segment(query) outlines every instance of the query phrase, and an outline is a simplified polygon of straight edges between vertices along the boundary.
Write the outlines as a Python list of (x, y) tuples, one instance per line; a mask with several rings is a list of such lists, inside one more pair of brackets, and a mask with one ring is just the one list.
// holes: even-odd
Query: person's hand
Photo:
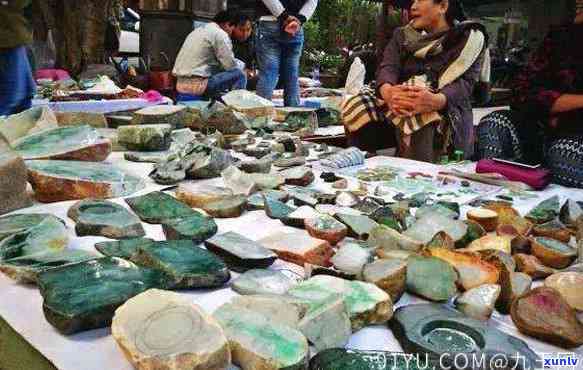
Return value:
[(398, 116), (412, 116), (414, 107), (412, 99), (408, 97), (409, 93), (409, 90), (407, 86), (399, 85), (392, 85), (386, 84), (381, 87), (380, 92), (381, 96), (388, 107), (392, 113)]
[(441, 93), (434, 93), (429, 89), (424, 87), (408, 86), (406, 95), (407, 103), (411, 104), (413, 114), (420, 114), (434, 112), (442, 110), (447, 105), (447, 99), (445, 95)]
[(257, 72), (255, 70), (246, 68), (245, 71), (247, 78), (250, 79), (254, 78), (257, 74)]
[(293, 37), (294, 36), (298, 33), (301, 28), (301, 23), (299, 19), (297, 17), (293, 16), (288, 16), (284, 22), (283, 25), (283, 30), (291, 36)]

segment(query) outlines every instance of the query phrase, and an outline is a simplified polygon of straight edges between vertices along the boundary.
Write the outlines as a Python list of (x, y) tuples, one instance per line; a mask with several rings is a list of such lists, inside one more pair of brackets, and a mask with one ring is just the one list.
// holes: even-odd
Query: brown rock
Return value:
[(467, 212), (467, 218), (476, 222), (480, 224), (487, 232), (491, 232), (495, 230), (498, 225), (498, 213), (490, 209), (480, 208), (482, 209), (473, 209)]
[(503, 237), (489, 234), (481, 238), (474, 241), (466, 248), (461, 249), (462, 251), (477, 252), (485, 250), (499, 250), (508, 254), (511, 254), (511, 238), (507, 237)]
[(329, 215), (322, 215), (315, 218), (305, 219), (304, 223), (307, 231), (312, 237), (328, 241), (331, 245), (335, 245), (347, 236), (348, 230), (346, 226)]
[(569, 243), (571, 236), (571, 231), (563, 224), (557, 221), (552, 221), (547, 223), (535, 226), (532, 231), (535, 236), (545, 237), (555, 239), (560, 241), (564, 243)]
[(59, 126), (72, 126), (89, 125), (96, 128), (107, 128), (107, 121), (104, 115), (100, 113), (78, 112), (55, 112), (56, 119)]
[(509, 314), (511, 306), (514, 300), (529, 290), (530, 290), (532, 283), (532, 279), (529, 275), (519, 272), (510, 272), (505, 266), (501, 264), (499, 284), (501, 287), (500, 295), (496, 303), (496, 307), (499, 312), (503, 314)]
[(176, 198), (192, 207), (203, 208), (210, 203), (225, 199), (233, 195), (232, 190), (227, 188), (199, 184), (196, 182), (184, 182), (179, 184), (176, 193)]
[(513, 225), (520, 234), (525, 236), (529, 234), (532, 228), (533, 224), (525, 218), (521, 217), (519, 212), (514, 209), (510, 204), (503, 202), (490, 202), (483, 207), (494, 211), (498, 214), (498, 225)]
[(512, 320), (520, 332), (544, 341), (566, 348), (574, 348), (583, 344), (583, 325), (578, 321), (575, 310), (569, 306), (567, 302), (557, 290), (547, 287), (540, 287), (534, 289), (520, 297), (512, 304), (511, 313)]
[(570, 265), (577, 257), (577, 250), (564, 243), (554, 239), (542, 237), (531, 238), (531, 248), (532, 254), (536, 256), (544, 265), (555, 268), (561, 269)]
[(508, 224), (502, 224), (497, 227), (496, 232), (498, 236), (507, 237), (511, 238), (511, 248), (512, 254), (521, 253), (530, 253), (530, 239), (523, 235), (519, 233), (517, 229), (513, 226)]
[(398, 259), (381, 259), (366, 265), (365, 265), (363, 273), (364, 280), (374, 284), (386, 292), (390, 296), (393, 303), (398, 302), (405, 290), (406, 286), (406, 277), (407, 265), (406, 261)]
[(259, 241), (263, 246), (273, 251), (283, 260), (304, 266), (305, 262), (321, 266), (331, 266), (330, 259), (334, 253), (330, 245), (327, 241), (313, 238), (302, 231), (296, 231), (298, 232), (286, 233), (279, 232), (273, 235)]
[(23, 159), (14, 152), (10, 150), (0, 153), (0, 215), (6, 213), (19, 209), (31, 206), (32, 202), (26, 192), (27, 182), (27, 170)]
[(210, 216), (218, 218), (233, 218), (241, 216), (246, 207), (247, 201), (247, 196), (241, 195), (234, 195), (227, 198), (212, 202), (207, 204), (204, 209)]
[(515, 254), (513, 257), (517, 265), (518, 271), (525, 273), (529, 275), (534, 279), (545, 278), (555, 273), (555, 270), (544, 265), (540, 261), (536, 256), (524, 254)]

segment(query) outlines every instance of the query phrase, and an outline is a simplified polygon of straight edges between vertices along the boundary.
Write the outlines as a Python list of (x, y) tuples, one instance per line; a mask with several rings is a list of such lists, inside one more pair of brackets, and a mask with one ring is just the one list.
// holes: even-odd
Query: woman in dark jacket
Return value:
[(391, 145), (396, 127), (399, 144), (399, 156), (435, 163), (442, 154), (446, 154), (453, 149), (463, 151), (466, 158), (472, 156), (474, 148), (471, 97), (474, 83), (479, 79), (483, 57), (487, 42), (485, 29), (479, 23), (461, 22), (465, 19), (459, 0), (415, 0), (411, 8), (409, 25), (397, 29), (385, 51), (384, 58), (377, 75), (377, 96), (365, 93), (347, 100), (343, 108), (343, 117), (351, 144), (366, 150), (377, 150)]
[(552, 171), (554, 182), (567, 186), (583, 188), (583, 48), (577, 47), (583, 39), (583, 0), (577, 0), (575, 23), (553, 29), (546, 37), (541, 46), (533, 55), (526, 68), (517, 76), (514, 88), (515, 100), (511, 111), (497, 111), (483, 118), (478, 128), (477, 157), (482, 158), (499, 158), (531, 163), (543, 164)]

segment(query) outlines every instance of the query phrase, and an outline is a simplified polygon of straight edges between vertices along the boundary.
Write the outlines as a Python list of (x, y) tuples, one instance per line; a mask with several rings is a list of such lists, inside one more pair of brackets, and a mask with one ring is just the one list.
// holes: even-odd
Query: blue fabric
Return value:
[(35, 84), (33, 79), (26, 48), (25, 46), (15, 48), (4, 51), (0, 51), (0, 116), (18, 113), (31, 107), (33, 98), (35, 91)]
[(209, 78), (206, 93), (205, 91), (205, 96), (212, 97), (218, 97), (223, 93), (227, 91), (234, 90), (245, 89), (247, 84), (247, 79), (244, 71), (237, 68), (228, 71), (222, 72), (214, 75)]
[(259, 70), (259, 78), (257, 86), (257, 94), (269, 100), (271, 100), (279, 79), (281, 78), (284, 90), (284, 106), (298, 107), (300, 103), (299, 73), (300, 61), (303, 49), (304, 39), (304, 31), (302, 29), (293, 37), (280, 30), (280, 25), (276, 22), (268, 22), (264, 21), (259, 23), (257, 30), (256, 48)]
[(203, 100), (203, 96), (189, 94), (181, 93), (177, 93), (176, 97), (176, 101), (179, 102), (199, 101)]

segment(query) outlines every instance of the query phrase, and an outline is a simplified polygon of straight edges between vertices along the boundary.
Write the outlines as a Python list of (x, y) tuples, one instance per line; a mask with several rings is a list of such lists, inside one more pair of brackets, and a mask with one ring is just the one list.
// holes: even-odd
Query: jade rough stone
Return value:
[(137, 251), (140, 246), (146, 246), (154, 244), (156, 242), (154, 240), (146, 238), (137, 238), (133, 239), (123, 240), (114, 241), (102, 242), (95, 244), (95, 248), (102, 254), (109, 257), (116, 257), (128, 260), (130, 260)]
[(25, 213), (27, 214), (13, 214), (6, 216), (0, 218), (0, 240), (1, 240), (13, 234), (24, 231), (39, 224), (48, 217), (55, 217), (49, 214), (29, 213), (31, 214)]
[(151, 125), (123, 126), (118, 128), (118, 142), (130, 150), (135, 151), (160, 151), (169, 149), (171, 142), (171, 137), (172, 127), (169, 125), (159, 124), (161, 125)]
[(191, 216), (169, 220), (166, 220), (162, 225), (163, 230), (167, 240), (190, 240), (197, 244), (201, 243), (215, 235), (218, 231), (218, 227), (214, 219), (202, 215), (197, 213)]
[(112, 239), (122, 239), (142, 237), (145, 233), (139, 218), (132, 214), (125, 208), (115, 203), (104, 200), (92, 199), (86, 199), (78, 202), (71, 207), (68, 212), (68, 216), (76, 222), (75, 230), (78, 236), (85, 236), (90, 235), (103, 236)]
[(67, 229), (60, 219), (53, 216), (49, 216), (37, 225), (28, 229), (12, 235), (0, 241), (0, 261), (7, 261), (16, 258), (29, 256), (33, 256), (46, 253), (52, 253), (62, 251), (67, 245), (69, 241), (69, 237)]
[(229, 232), (212, 237), (205, 242), (207, 249), (222, 258), (230, 268), (236, 271), (244, 271), (253, 268), (266, 268), (272, 265), (278, 257), (275, 253), (267, 249), (258, 243), (234, 232)]
[(159, 224), (171, 219), (183, 218), (199, 214), (187, 205), (179, 201), (175, 198), (163, 192), (156, 191), (142, 196), (130, 198), (126, 198), (125, 201), (140, 218), (144, 222), (152, 224)]
[(408, 291), (434, 301), (445, 301), (454, 296), (457, 292), (456, 282), (457, 278), (457, 274), (453, 267), (448, 263), (435, 257), (423, 257), (413, 256), (408, 259), (406, 282), (406, 286)]

